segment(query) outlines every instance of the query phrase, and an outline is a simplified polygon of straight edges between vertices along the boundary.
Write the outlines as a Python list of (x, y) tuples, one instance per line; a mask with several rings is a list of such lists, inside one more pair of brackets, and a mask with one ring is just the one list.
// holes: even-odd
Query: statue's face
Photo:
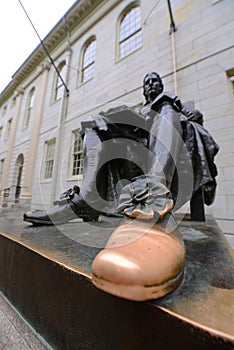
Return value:
[(143, 85), (145, 95), (147, 96), (149, 101), (153, 101), (162, 91), (162, 89), (158, 80), (157, 76), (153, 73), (148, 73), (150, 74), (147, 74), (144, 80), (144, 87)]

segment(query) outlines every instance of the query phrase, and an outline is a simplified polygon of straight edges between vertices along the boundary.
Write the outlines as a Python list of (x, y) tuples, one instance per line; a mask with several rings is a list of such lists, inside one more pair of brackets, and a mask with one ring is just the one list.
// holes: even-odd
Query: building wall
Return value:
[[(33, 125), (38, 127), (35, 151), (35, 161), (31, 172), (32, 180), (32, 187), (28, 194), (33, 208), (48, 206), (66, 189), (73, 186), (77, 181), (69, 176), (69, 161), (72, 136), (72, 131), (79, 128), (81, 120), (87, 116), (120, 104), (133, 106), (143, 102), (142, 87), (142, 80), (147, 71), (157, 71), (162, 77), (166, 90), (175, 91), (183, 101), (194, 100), (198, 109), (204, 114), (205, 126), (220, 146), (220, 151), (216, 158), (219, 173), (216, 199), (212, 207), (206, 207), (206, 212), (214, 215), (225, 232), (234, 233), (234, 98), (230, 76), (234, 74), (233, 56), (234, 52), (233, 39), (234, 20), (233, 16), (234, 4), (232, 0), (208, 1), (183, 0), (171, 1), (177, 31), (169, 36), (170, 24), (167, 1), (153, 2), (149, 0), (140, 1), (142, 21), (142, 47), (121, 60), (116, 56), (117, 28), (120, 14), (132, 1), (128, 0), (118, 1), (101, 1), (87, 17), (85, 21), (81, 21), (70, 33), (71, 48), (66, 40), (61, 41), (51, 53), (57, 64), (65, 59), (68, 63), (66, 82), (70, 92), (69, 97), (52, 103), (52, 95), (56, 73), (53, 67), (41, 69), (42, 62), (20, 84), (24, 89), (21, 107), (18, 116), (18, 125), (13, 144), (9, 177), (10, 185), (14, 180), (14, 167), (18, 154), (23, 153), (25, 160), (25, 165), (22, 179), (24, 187), (25, 172), (28, 166), (28, 156), (32, 138)], [(84, 44), (92, 36), (97, 37), (96, 57), (94, 78), (84, 83), (79, 84), (79, 75), (81, 52)], [(41, 167), (45, 142), (56, 137), (57, 159), (52, 181), (40, 181)], [(28, 130), (21, 130), (26, 98), (33, 85), (37, 94), (42, 94), (40, 90), (43, 86), (43, 96), (35, 97), (35, 104), (41, 111), (40, 115), (34, 111), (34, 118), (40, 118), (40, 124), (33, 124), (33, 116)], [(7, 108), (7, 112), (2, 117), (3, 105), (0, 114), (0, 124), (5, 128), (6, 121), (13, 115), (15, 107)], [(6, 156), (6, 142), (1, 140), (0, 160)], [(9, 100), (9, 105), (13, 96)]]

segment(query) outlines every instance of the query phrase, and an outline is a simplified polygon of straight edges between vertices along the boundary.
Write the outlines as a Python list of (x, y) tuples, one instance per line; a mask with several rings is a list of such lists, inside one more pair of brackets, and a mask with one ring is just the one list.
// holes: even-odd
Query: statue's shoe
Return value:
[(149, 223), (130, 221), (122, 224), (114, 231), (109, 240), (105, 249), (100, 252), (93, 261), (92, 269), (93, 275), (92, 279), (93, 283), (97, 288), (114, 295), (123, 298), (136, 301), (142, 301), (162, 297), (177, 288), (183, 279), (183, 273), (185, 262), (185, 249), (183, 241), (178, 230), (174, 229), (171, 233), (166, 233), (165, 229), (159, 224), (153, 225)]
[(97, 221), (100, 213), (90, 207), (79, 194), (75, 193), (72, 197), (65, 200), (62, 200), (52, 207), (46, 210), (41, 210), (43, 211), (38, 210), (31, 212), (26, 212), (23, 217), (23, 220), (31, 223), (35, 225), (54, 225), (63, 224), (75, 219), (81, 218), (85, 221)]

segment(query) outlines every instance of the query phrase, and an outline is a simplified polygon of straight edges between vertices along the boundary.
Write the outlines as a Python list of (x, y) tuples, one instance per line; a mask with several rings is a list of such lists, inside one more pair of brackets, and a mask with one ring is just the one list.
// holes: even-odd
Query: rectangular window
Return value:
[(79, 130), (73, 132), (73, 138), (74, 140), (72, 150), (72, 176), (82, 175), (83, 173), (83, 162), (82, 139)]
[(55, 153), (55, 139), (51, 140), (46, 142), (46, 153), (45, 158), (44, 175), (44, 179), (51, 179), (52, 177), (54, 161)]

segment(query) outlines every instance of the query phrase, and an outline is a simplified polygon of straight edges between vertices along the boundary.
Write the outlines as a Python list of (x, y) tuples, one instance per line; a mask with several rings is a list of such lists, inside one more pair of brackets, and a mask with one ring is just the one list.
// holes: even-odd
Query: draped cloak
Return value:
[[(122, 106), (108, 110), (107, 112), (101, 112), (97, 115), (88, 117), (81, 125), (82, 137), (90, 129), (94, 129), (101, 141), (125, 139), (137, 142), (147, 148), (149, 143), (149, 127), (147, 126), (149, 122), (149, 109), (151, 112), (151, 117), (156, 117), (161, 113), (158, 107), (163, 104), (168, 104), (174, 107), (169, 112), (174, 114), (180, 119), (182, 130), (183, 147), (186, 147), (186, 157), (184, 152), (179, 152), (177, 161), (177, 168), (185, 169), (182, 176), (185, 181), (188, 176), (192, 177), (192, 191), (189, 195), (181, 196), (176, 204), (175, 209), (179, 208), (187, 201), (191, 199), (192, 193), (202, 187), (204, 195), (204, 201), (206, 205), (210, 205), (214, 200), (215, 195), (217, 170), (214, 159), (219, 149), (217, 144), (209, 133), (203, 126), (203, 115), (197, 110), (192, 110), (185, 107), (176, 96), (170, 93), (163, 93), (150, 105), (146, 105), (141, 108), (136, 110), (132, 110), (126, 106)], [(101, 196), (107, 201), (113, 203), (117, 208), (120, 190), (116, 188), (118, 181), (124, 177), (124, 169), (127, 163), (126, 158), (124, 161), (119, 158), (109, 160), (105, 165), (105, 169), (106, 175), (101, 182), (100, 187), (106, 191), (101, 190)], [(130, 168), (131, 178), (133, 179), (144, 175), (134, 163), (134, 150), (127, 149), (127, 157), (132, 160), (128, 166)], [(178, 175), (175, 170), (175, 175), (168, 187), (175, 202), (178, 195), (179, 188), (178, 183)], [(191, 161), (192, 173), (186, 173), (186, 166), (183, 165)], [(135, 153), (135, 157), (140, 156)], [(85, 149), (88, 146), (84, 144)]]

